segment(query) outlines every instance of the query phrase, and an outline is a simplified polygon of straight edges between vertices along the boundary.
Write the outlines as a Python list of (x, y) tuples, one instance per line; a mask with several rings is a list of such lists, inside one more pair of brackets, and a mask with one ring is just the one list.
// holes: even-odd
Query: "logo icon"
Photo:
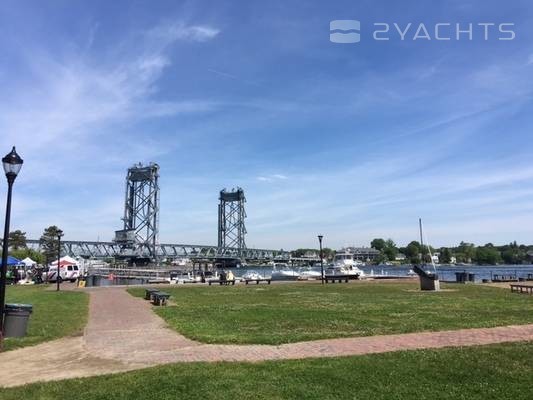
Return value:
[(356, 20), (331, 20), (330, 23), (330, 41), (334, 43), (356, 43), (360, 42), (360, 21)]

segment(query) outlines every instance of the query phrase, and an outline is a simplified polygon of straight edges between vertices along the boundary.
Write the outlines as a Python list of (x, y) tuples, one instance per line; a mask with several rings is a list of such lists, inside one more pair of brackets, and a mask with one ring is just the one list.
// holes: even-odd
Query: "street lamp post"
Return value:
[(60, 291), (60, 282), (61, 278), (60, 274), (61, 268), (60, 262), (61, 258), (61, 238), (63, 235), (63, 231), (59, 229), (57, 232), (58, 242), (58, 255), (57, 274), (56, 278), (57, 286), (56, 291)]
[(10, 216), (11, 212), (12, 186), (24, 162), (16, 152), (15, 147), (13, 147), (12, 151), (2, 159), (3, 166), (8, 183), (8, 187), (5, 222), (2, 252), (2, 262), (0, 274), (0, 351), (2, 348), (3, 342), (4, 320), (4, 316), (7, 269), (9, 243)]
[(321, 273), (321, 283), (324, 284), (324, 275), (323, 260), (323, 256), (322, 243), (323, 235), (318, 235), (319, 242), (320, 248), (320, 255)]

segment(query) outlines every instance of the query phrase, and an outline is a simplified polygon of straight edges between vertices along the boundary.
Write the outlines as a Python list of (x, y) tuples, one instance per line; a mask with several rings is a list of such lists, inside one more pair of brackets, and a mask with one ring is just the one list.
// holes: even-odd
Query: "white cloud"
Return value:
[(195, 42), (205, 42), (214, 38), (220, 33), (219, 29), (206, 25), (192, 25), (188, 26), (181, 22), (160, 26), (149, 31), (149, 35), (150, 35), (168, 42), (174, 42), (180, 40)]
[(259, 176), (258, 175), (257, 180), (264, 182), (268, 182), (277, 181), (286, 180), (289, 178), (285, 175), (281, 174), (270, 174), (272, 175)]

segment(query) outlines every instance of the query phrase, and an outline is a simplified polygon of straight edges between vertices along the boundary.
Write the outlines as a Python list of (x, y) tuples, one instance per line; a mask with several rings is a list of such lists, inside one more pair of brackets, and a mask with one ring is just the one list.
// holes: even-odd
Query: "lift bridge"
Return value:
[[(250, 260), (263, 260), (287, 256), (283, 250), (252, 249), (246, 248), (245, 241), (246, 229), (244, 223), (246, 215), (244, 207), (245, 199), (244, 192), (240, 187), (231, 191), (222, 190), (219, 197), (218, 216), (218, 246), (179, 244), (159, 244), (159, 166), (154, 163), (143, 165), (139, 163), (128, 169), (126, 179), (123, 225), (123, 229), (116, 231), (114, 240), (110, 242), (90, 241), (61, 241), (62, 253), (75, 257), (94, 258), (112, 258), (157, 260), (183, 258), (212, 260), (234, 258)], [(38, 240), (27, 240), (27, 246), (39, 251), (40, 245)]]

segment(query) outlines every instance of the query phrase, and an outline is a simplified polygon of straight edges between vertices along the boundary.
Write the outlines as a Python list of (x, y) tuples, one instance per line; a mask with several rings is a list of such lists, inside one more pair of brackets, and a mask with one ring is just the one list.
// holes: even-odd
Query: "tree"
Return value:
[(415, 264), (419, 264), (421, 261), (421, 247), (419, 242), (417, 241), (411, 241), (413, 242), (409, 243), (404, 253), (410, 263)]
[(40, 245), (45, 258), (47, 265), (58, 258), (58, 233), (60, 229), (56, 225), (48, 227), (44, 230), (43, 234), (40, 239)]
[(461, 242), (457, 250), (458, 250), (458, 259), (462, 262), (470, 263), (473, 262), (473, 261), (476, 256), (476, 250), (475, 245), (471, 243)]
[(501, 257), (500, 253), (496, 248), (492, 247), (479, 247), (476, 249), (475, 258), (476, 262), (481, 265), (495, 265), (501, 262)]
[(386, 247), (386, 243), (384, 239), (380, 238), (375, 238), (377, 239), (373, 239), (371, 243), (371, 247), (379, 251), (381, 251)]
[(35, 261), (38, 264), (44, 264), (46, 260), (45, 256), (41, 253), (32, 249), (26, 248), (20, 248), (22, 249), (14, 250), (10, 251), (10, 255), (11, 255), (16, 258), (22, 260), (28, 257)]
[(504, 262), (504, 263), (509, 264), (523, 264), (526, 259), (526, 253), (520, 249), (519, 250), (518, 246), (514, 246), (504, 251), (503, 251), (501, 255)]
[(26, 248), (26, 232), (22, 232), (21, 230), (16, 230), (14, 231), (9, 233), (9, 237), (8, 244), (9, 242), (9, 247), (14, 250), (17, 250), (21, 248)]
[(385, 242), (385, 246), (382, 252), (385, 256), (388, 261), (394, 261), (396, 258), (398, 251), (398, 247), (397, 249), (396, 245), (392, 239), (389, 239)]
[(441, 263), (443, 264), (447, 264), (451, 263), (452, 255), (452, 253), (450, 249), (448, 248), (442, 248), (440, 252), (440, 256), (439, 258)]

